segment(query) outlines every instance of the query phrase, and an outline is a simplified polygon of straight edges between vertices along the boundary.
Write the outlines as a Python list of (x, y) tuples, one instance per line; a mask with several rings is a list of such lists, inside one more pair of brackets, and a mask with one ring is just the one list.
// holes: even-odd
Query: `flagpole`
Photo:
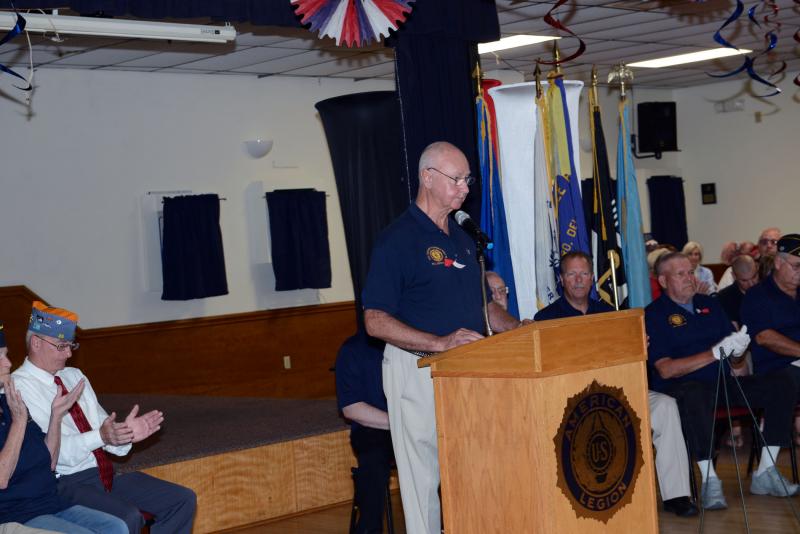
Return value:
[(613, 292), (615, 310), (619, 311), (619, 301), (617, 284), (616, 273), (617, 266), (616, 265), (615, 250), (608, 250), (608, 256), (611, 266), (611, 272)]

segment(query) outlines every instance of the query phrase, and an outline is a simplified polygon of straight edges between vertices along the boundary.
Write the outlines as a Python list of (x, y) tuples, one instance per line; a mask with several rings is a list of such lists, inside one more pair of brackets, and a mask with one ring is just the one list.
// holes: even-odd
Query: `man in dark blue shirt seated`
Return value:
[(351, 444), (358, 461), (358, 468), (354, 476), (355, 488), (355, 503), (360, 511), (355, 532), (359, 534), (382, 533), (384, 504), (393, 456), (386, 401), (382, 383), (382, 366), (384, 343), (360, 331), (348, 339), (340, 348), (335, 367), (337, 398), (339, 408), (345, 417), (351, 421)]
[[(677, 405), (674, 399), (666, 395), (649, 390), (649, 406), (653, 436), (653, 443), (656, 449), (656, 470), (665, 511), (684, 517), (696, 515), (697, 509), (690, 499), (691, 490), (688, 472), (688, 459)], [(602, 301), (591, 299), (590, 294), (593, 282), (592, 265), (591, 257), (582, 252), (571, 252), (561, 257), (560, 272), (564, 295), (536, 314), (534, 319), (538, 321), (614, 311), (612, 307)]]
[[(718, 292), (717, 296), (721, 305), (731, 321), (732, 321), (738, 329), (742, 324), (741, 317), (741, 306), (746, 292), (758, 283), (758, 267), (752, 257), (748, 255), (740, 255), (735, 258), (731, 265), (731, 270), (734, 281), (734, 283)], [(749, 329), (750, 335), (755, 335), (751, 327)]]
[[(745, 400), (727, 369), (719, 370), (720, 359), (731, 358), (734, 365), (739, 365), (750, 340), (745, 327), (737, 333), (717, 300), (697, 293), (697, 283), (690, 260), (684, 254), (675, 252), (663, 256), (656, 265), (656, 274), (664, 293), (645, 309), (645, 321), (649, 340), (648, 359), (651, 366), (651, 388), (674, 397), (677, 401), (687, 438), (702, 475), (702, 506), (707, 509), (720, 509), (728, 507), (709, 453), (711, 441), (711, 423), (715, 416), (715, 391), (720, 377), (730, 382), (727, 386), (731, 406), (746, 406)], [(790, 483), (778, 471), (775, 464), (781, 446), (788, 446), (797, 388), (789, 376), (785, 374), (770, 380), (749, 376), (737, 378), (752, 409), (764, 409), (764, 438), (766, 442), (758, 469), (753, 475), (750, 489), (751, 493), (760, 495), (791, 496), (798, 494), (800, 487)], [(724, 405), (724, 396), (720, 396), (719, 405)], [(725, 389), (720, 385), (720, 395)]]
[(787, 368), (793, 375), (800, 377), (800, 369), (794, 365), (800, 356), (800, 299), (798, 299), (798, 287), (800, 287), (800, 234), (789, 234), (780, 238), (773, 272), (770, 276), (748, 291), (742, 302), (741, 319), (747, 326), (755, 341), (752, 346), (754, 372), (759, 375)]
[(591, 299), (590, 295), (593, 284), (592, 263), (591, 257), (582, 252), (570, 252), (562, 257), (560, 263), (560, 276), (564, 292), (563, 296), (541, 310), (534, 317), (534, 321), (539, 321), (567, 317), (579, 316), (589, 314), (613, 311), (615, 310), (603, 301)]

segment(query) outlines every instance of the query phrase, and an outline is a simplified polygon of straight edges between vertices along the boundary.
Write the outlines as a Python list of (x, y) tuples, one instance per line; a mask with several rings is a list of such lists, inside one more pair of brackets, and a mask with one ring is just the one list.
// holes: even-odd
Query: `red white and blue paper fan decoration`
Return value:
[(337, 44), (359, 47), (389, 35), (389, 30), (396, 30), (399, 24), (406, 20), (406, 16), (412, 9), (409, 4), (416, 0), (291, 0), (297, 14), (302, 16), (302, 24), (309, 24), (312, 31), (318, 32), (320, 36), (327, 36), (335, 39)]

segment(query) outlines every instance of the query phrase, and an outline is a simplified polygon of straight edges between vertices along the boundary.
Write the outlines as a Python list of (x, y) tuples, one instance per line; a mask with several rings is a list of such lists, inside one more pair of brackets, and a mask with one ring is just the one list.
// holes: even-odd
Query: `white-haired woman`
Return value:
[(688, 241), (681, 251), (687, 255), (694, 269), (696, 277), (698, 281), (698, 293), (709, 295), (713, 295), (718, 291), (713, 274), (710, 269), (701, 265), (703, 254), (703, 250), (701, 245), (694, 241)]

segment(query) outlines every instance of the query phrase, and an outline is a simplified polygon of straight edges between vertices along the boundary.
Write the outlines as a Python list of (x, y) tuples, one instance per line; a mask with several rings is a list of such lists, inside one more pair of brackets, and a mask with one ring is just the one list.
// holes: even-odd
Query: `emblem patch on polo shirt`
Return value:
[(427, 258), (435, 265), (442, 264), (447, 259), (447, 255), (441, 248), (437, 247), (429, 247), (427, 250)]
[(668, 321), (671, 326), (676, 327), (680, 327), (685, 325), (687, 321), (683, 315), (679, 314), (673, 314), (668, 317)]
[(447, 255), (445, 251), (438, 247), (433, 246), (428, 248), (426, 252), (427, 257), (432, 265), (443, 265), (446, 267), (454, 267), (460, 269), (464, 268), (466, 266), (460, 263), (456, 260), (447, 257)]
[(636, 481), (643, 463), (640, 436), (641, 421), (628, 402), (623, 389), (604, 385), (594, 382), (576, 395), (568, 399), (560, 427), (554, 439), (557, 459), (557, 485), (569, 501), (577, 516), (594, 519), (606, 523), (621, 509), (631, 501)]

